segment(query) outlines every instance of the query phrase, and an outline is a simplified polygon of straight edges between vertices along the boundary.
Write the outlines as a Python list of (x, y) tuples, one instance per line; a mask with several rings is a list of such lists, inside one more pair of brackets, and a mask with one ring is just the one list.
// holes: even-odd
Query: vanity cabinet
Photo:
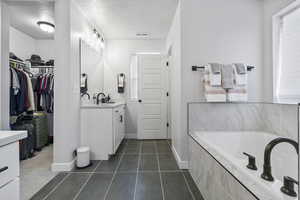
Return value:
[(91, 160), (108, 160), (110, 155), (115, 154), (118, 148), (125, 136), (125, 104), (112, 104), (114, 105), (96, 106), (98, 105), (84, 106), (81, 107), (81, 146), (89, 146), (91, 150)]
[(0, 188), (0, 200), (20, 200), (20, 183), (19, 179), (20, 173), (19, 148), (19, 143), (18, 141), (27, 137), (27, 131), (0, 131)]
[(116, 108), (113, 110), (114, 115), (113, 113), (113, 127), (114, 128), (113, 132), (114, 140), (113, 138), (114, 146), (114, 153), (116, 152), (118, 148), (125, 136), (125, 124), (124, 120), (125, 112), (125, 106), (121, 106)]

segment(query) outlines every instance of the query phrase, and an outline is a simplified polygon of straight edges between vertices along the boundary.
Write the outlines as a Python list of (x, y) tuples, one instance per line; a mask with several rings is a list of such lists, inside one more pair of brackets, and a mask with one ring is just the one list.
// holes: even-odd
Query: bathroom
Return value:
[[(105, 0), (34, 0), (29, 1), (1, 0), (0, 102), (0, 199), (91, 199), (132, 200), (137, 199), (224, 200), (298, 200), (299, 160), (299, 128), (300, 74), (296, 67), (299, 59), (300, 0), (157, 0), (151, 1)], [(44, 111), (48, 124), (53, 117), (53, 124), (48, 125), (48, 130), (53, 129), (53, 134), (48, 133), (48, 143), (39, 151), (34, 151), (34, 157), (19, 161), (24, 151), (24, 144), (33, 141), (31, 130), (26, 126), (15, 131), (12, 125), (11, 97), (15, 79), (11, 78), (12, 68), (34, 76), (36, 70), (39, 75), (52, 75), (54, 79), (53, 112)], [(53, 66), (43, 65), (46, 69), (34, 69), (33, 55), (39, 55), (43, 61), (54, 60)], [(10, 57), (10, 51), (23, 61), (17, 62)], [(18, 120), (24, 120), (31, 113), (27, 110)], [(23, 68), (29, 62), (32, 67)], [(33, 114), (40, 110), (33, 108)]]

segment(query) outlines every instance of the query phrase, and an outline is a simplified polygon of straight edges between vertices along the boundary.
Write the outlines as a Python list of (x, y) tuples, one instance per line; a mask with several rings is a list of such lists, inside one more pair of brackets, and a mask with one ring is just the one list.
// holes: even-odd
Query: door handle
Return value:
[(4, 171), (8, 170), (8, 167), (6, 166), (0, 169), (0, 173), (4, 172)]
[(137, 101), (140, 103), (143, 101), (140, 99)]
[(120, 115), (120, 121), (122, 124), (123, 120), (123, 115)]

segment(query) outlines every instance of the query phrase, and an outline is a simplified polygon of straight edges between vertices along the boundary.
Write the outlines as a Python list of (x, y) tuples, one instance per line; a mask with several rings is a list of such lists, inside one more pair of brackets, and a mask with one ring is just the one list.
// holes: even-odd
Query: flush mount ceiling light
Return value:
[(44, 21), (38, 21), (37, 23), (41, 30), (48, 33), (53, 33), (55, 31), (55, 27), (54, 24)]

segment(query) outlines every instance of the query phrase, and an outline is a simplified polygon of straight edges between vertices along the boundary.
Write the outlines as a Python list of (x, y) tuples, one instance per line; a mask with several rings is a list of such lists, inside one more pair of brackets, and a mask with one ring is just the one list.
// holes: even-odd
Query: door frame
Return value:
[(162, 92), (163, 92), (162, 101), (164, 112), (165, 120), (164, 118), (165, 125), (165, 129), (164, 129), (166, 132), (165, 137), (153, 138), (152, 137), (146, 138), (143, 136), (142, 131), (143, 127), (141, 123), (142, 123), (142, 117), (141, 112), (142, 106), (141, 108), (142, 103), (138, 102), (138, 107), (137, 112), (138, 110), (137, 117), (137, 139), (168, 139), (168, 134), (167, 119), (168, 121), (167, 114), (168, 109), (167, 111), (168, 104), (166, 92), (168, 91), (166, 77), (167, 79), (167, 73), (168, 71), (165, 65), (167, 58), (168, 57), (164, 54), (159, 53), (141, 53), (143, 54), (136, 53), (137, 57), (138, 73), (138, 100), (142, 99), (141, 98), (141, 90), (140, 85), (141, 87), (141, 77), (140, 58), (143, 56), (150, 56), (157, 55), (161, 56), (162, 78), (162, 85), (163, 83)]

